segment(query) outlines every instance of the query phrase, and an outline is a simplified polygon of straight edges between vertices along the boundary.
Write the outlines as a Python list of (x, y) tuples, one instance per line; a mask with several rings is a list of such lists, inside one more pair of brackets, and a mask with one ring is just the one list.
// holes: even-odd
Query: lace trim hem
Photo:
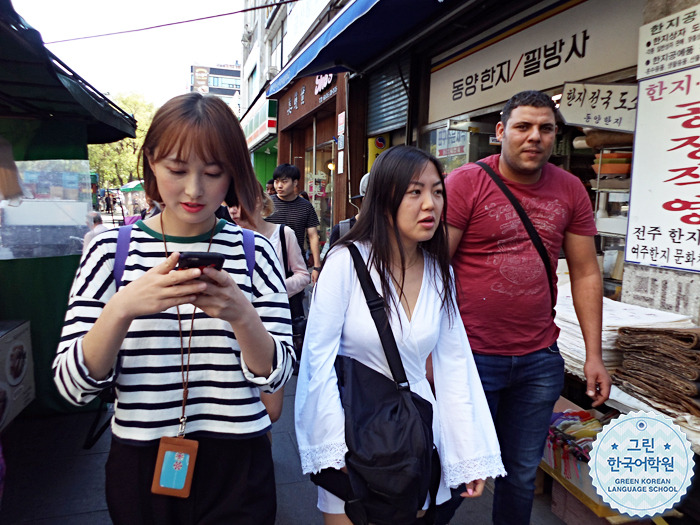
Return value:
[(300, 457), (303, 474), (313, 473), (317, 473), (325, 468), (334, 468), (339, 469), (345, 466), (345, 455), (347, 451), (347, 447), (344, 441), (343, 442), (327, 443), (318, 446), (305, 448), (300, 448)]
[(505, 476), (506, 472), (499, 454), (491, 456), (484, 456), (467, 460), (454, 464), (443, 465), (443, 476), (447, 485), (452, 487), (478, 479), (484, 479), (491, 477)]

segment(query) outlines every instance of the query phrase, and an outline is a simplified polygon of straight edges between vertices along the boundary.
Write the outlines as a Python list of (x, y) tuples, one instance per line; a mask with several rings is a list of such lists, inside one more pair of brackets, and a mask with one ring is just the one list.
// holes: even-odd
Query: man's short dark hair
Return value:
[(274, 179), (271, 179), (267, 181), (266, 184), (267, 185), (275, 184), (274, 183)]
[(550, 96), (540, 91), (534, 90), (526, 90), (518, 93), (512, 96), (506, 103), (502, 111), (501, 118), (501, 122), (505, 127), (512, 111), (519, 106), (546, 107), (550, 108), (553, 112), (556, 119), (557, 112), (556, 105)]
[(277, 166), (273, 173), (273, 181), (282, 178), (288, 178), (294, 180), (300, 180), (301, 176), (299, 169), (295, 165), (289, 164), (281, 164)]

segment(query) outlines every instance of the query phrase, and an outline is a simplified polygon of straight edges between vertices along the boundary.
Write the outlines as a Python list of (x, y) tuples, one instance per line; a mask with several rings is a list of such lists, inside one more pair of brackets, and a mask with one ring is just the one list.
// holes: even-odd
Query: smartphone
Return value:
[(207, 267), (213, 268), (217, 270), (221, 270), (223, 266), (225, 258), (222, 254), (209, 252), (182, 252), (178, 261), (177, 270), (189, 269), (194, 268), (198, 268), (202, 270)]

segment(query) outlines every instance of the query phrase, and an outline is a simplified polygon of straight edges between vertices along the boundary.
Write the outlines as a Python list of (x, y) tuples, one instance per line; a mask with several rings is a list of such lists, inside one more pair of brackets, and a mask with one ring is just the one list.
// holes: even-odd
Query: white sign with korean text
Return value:
[(692, 271), (700, 271), (700, 67), (640, 82), (634, 152), (626, 249), (626, 262)]
[(437, 138), (436, 145), (437, 157), (444, 157), (454, 155), (462, 155), (466, 153), (467, 141), (467, 131), (449, 130), (445, 128), (437, 130)]
[(638, 85), (565, 83), (564, 89), (560, 103), (559, 111), (567, 124), (618, 131), (634, 132), (635, 128), (637, 97)]
[(693, 7), (645, 25), (639, 28), (639, 37), (637, 71), (637, 79), (640, 80), (654, 76), (666, 74), (700, 64), (700, 19), (700, 4)]
[[(546, 89), (562, 85), (565, 79), (580, 79), (635, 66), (637, 58), (637, 36), (641, 21), (645, 0), (627, 0), (623, 2), (611, 2), (607, 0), (589, 0), (543, 20), (505, 38), (505, 31), (497, 35), (483, 36), (478, 40), (433, 62), (430, 84), (429, 121), (433, 122), (505, 101), (517, 92), (528, 89)], [(495, 42), (483, 48), (483, 40), (489, 38)]]

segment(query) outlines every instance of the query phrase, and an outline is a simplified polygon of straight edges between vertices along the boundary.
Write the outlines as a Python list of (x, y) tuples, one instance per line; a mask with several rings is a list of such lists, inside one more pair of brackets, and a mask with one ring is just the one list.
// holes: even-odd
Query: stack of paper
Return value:
[[(622, 352), (615, 347), (619, 327), (685, 328), (695, 326), (689, 316), (623, 303), (604, 298), (603, 303), (602, 349), (603, 361), (605, 365), (611, 372), (622, 363)], [(574, 310), (570, 284), (559, 286), (555, 321), (561, 330), (558, 342), (561, 354), (566, 362), (566, 370), (585, 380), (583, 368), (585, 360), (585, 346), (576, 314)]]

